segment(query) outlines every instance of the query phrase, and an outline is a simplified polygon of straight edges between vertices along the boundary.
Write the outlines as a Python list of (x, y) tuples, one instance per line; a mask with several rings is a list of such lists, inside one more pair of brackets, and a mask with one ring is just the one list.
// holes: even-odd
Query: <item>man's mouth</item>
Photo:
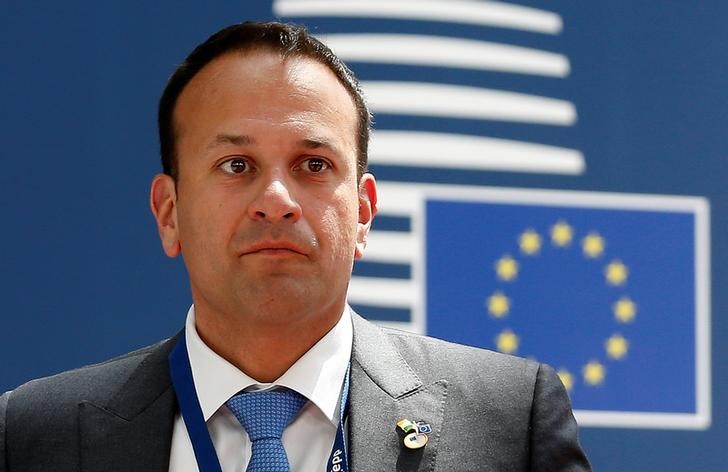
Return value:
[(256, 254), (265, 255), (289, 255), (293, 254), (306, 255), (306, 251), (301, 247), (289, 241), (275, 240), (268, 241), (262, 241), (252, 244), (243, 251), (242, 255)]

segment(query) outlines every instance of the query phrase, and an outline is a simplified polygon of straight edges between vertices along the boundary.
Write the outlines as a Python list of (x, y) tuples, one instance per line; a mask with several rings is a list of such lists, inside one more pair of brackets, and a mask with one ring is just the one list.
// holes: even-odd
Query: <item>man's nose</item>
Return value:
[(301, 208), (297, 201), (293, 198), (288, 184), (282, 177), (270, 177), (266, 182), (249, 208), (250, 217), (255, 220), (265, 220), (271, 222), (276, 222), (287, 220), (294, 222), (300, 218), (301, 214)]

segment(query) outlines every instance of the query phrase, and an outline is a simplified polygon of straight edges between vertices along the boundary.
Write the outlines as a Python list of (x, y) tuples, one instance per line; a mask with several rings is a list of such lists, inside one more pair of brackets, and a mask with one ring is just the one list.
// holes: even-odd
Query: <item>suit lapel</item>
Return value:
[[(442, 381), (425, 384), (409, 366), (396, 347), (382, 330), (354, 314), (354, 343), (352, 356), (349, 423), (349, 453), (352, 470), (433, 471), (441, 429), (443, 425), (446, 394), (446, 383)], [(432, 428), (427, 445), (423, 449), (411, 450), (405, 448), (395, 429), (397, 421), (403, 419), (428, 422)]]
[(122, 388), (105, 404), (96, 404), (85, 400), (79, 406), (79, 416), (81, 451), (81, 471), (116, 471), (143, 470), (151, 472), (167, 472), (174, 419), (177, 408), (175, 395), (171, 385), (167, 361), (167, 357), (176, 340), (176, 336), (151, 352), (136, 369)]

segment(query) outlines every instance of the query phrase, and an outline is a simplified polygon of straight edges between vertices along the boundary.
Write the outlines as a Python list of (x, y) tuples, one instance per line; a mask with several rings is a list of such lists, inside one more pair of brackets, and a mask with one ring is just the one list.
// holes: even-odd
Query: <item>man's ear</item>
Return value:
[(377, 191), (376, 182), (373, 175), (369, 173), (365, 173), (360, 179), (358, 191), (359, 207), (359, 215), (357, 231), (357, 238), (355, 250), (355, 259), (360, 259), (363, 255), (366, 244), (367, 237), (371, 227), (373, 219), (377, 211)]
[(176, 190), (175, 183), (171, 176), (164, 174), (159, 174), (154, 177), (151, 185), (150, 198), (150, 207), (156, 221), (160, 238), (164, 252), (170, 257), (175, 257), (181, 253), (181, 246), (179, 241), (176, 199)]

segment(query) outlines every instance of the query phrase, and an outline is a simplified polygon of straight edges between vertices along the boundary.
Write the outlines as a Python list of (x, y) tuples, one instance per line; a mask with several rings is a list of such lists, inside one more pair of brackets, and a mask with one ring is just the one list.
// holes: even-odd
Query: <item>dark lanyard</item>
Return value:
[[(198, 466), (199, 472), (222, 472), (222, 470), (203, 415), (195, 387), (185, 339), (184, 331), (169, 355), (170, 375), (184, 422), (191, 440)], [(340, 420), (331, 454), (328, 459), (326, 472), (348, 472), (348, 456), (345, 439), (344, 424), (348, 408), (349, 369), (347, 369), (341, 395)]]

